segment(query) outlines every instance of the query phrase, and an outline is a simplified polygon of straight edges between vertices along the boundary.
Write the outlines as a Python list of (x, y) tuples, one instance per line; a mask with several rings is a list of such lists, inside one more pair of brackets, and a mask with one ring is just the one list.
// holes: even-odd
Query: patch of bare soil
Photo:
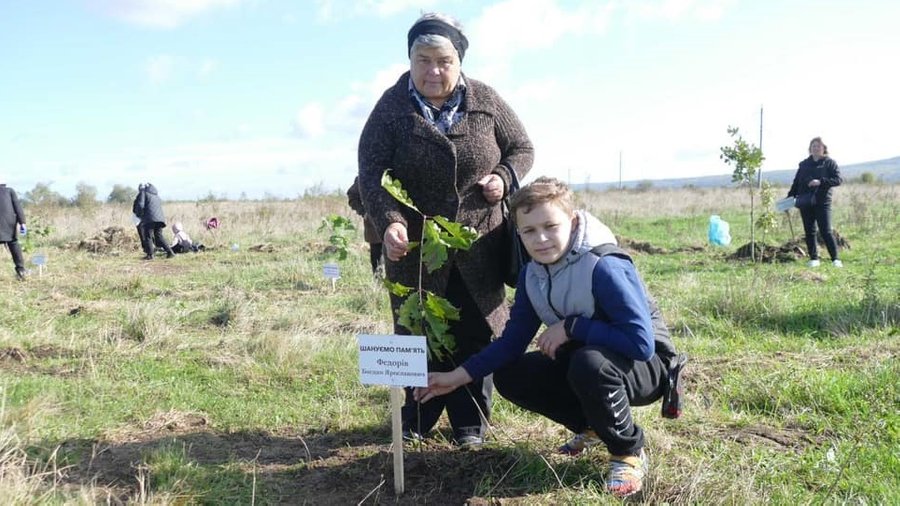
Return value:
[(28, 350), (16, 347), (10, 347), (0, 348), (0, 365), (5, 369), (19, 372), (24, 374), (31, 373), (43, 374), (55, 376), (74, 376), (80, 368), (64, 365), (49, 365), (38, 362), (43, 359), (72, 358), (79, 356), (77, 352), (47, 345), (33, 348)]
[(92, 237), (68, 244), (67, 248), (105, 255), (119, 255), (126, 251), (140, 250), (140, 244), (135, 230), (126, 231), (123, 227), (111, 226), (104, 229)]
[(789, 427), (777, 428), (758, 424), (741, 427), (730, 427), (722, 429), (721, 433), (722, 439), (729, 439), (743, 444), (765, 446), (778, 450), (789, 451), (800, 451), (811, 445), (817, 445), (822, 443), (821, 437), (814, 436), (802, 429)]
[[(760, 242), (756, 242), (754, 253), (758, 261), (766, 263), (783, 262), (793, 262), (799, 259), (803, 259), (807, 257), (805, 241), (802, 237), (789, 241), (780, 246), (773, 246)], [(737, 249), (733, 254), (728, 257), (729, 260), (747, 260), (751, 259), (751, 243), (746, 243)], [(833, 234), (839, 249), (843, 250), (851, 248), (850, 243), (835, 230), (833, 230)], [(817, 236), (820, 251), (826, 247), (820, 233)]]
[(641, 241), (623, 237), (616, 237), (621, 248), (631, 251), (655, 255), (660, 254), (670, 254), (686, 252), (697, 252), (706, 250), (703, 246), (688, 246), (673, 248), (666, 248), (655, 246), (649, 242)]
[[(395, 496), (393, 481), (393, 456), (387, 431), (372, 433), (302, 433), (297, 431), (221, 433), (208, 429), (209, 421), (203, 415), (173, 412), (156, 415), (138, 428), (100, 440), (69, 441), (60, 446), (59, 455), (70, 464), (64, 472), (64, 482), (76, 485), (92, 484), (110, 493), (112, 503), (128, 503), (138, 498), (138, 480), (145, 458), (158, 448), (175, 446), (184, 449), (186, 459), (199, 465), (216, 466), (239, 462), (247, 475), (255, 477), (259, 499), (266, 503), (331, 505), (358, 504), (490, 504), (474, 496), (474, 491), (485, 476), (499, 477), (516, 464), (516, 457), (511, 453), (489, 448), (472, 451), (457, 450), (444, 443), (427, 442), (418, 449), (405, 448), (404, 462), (405, 494)], [(530, 491), (515, 491), (510, 494), (523, 495)]]
[(256, 244), (249, 247), (248, 250), (255, 252), (271, 253), (276, 250), (275, 246), (270, 243), (259, 243), (261, 244)]

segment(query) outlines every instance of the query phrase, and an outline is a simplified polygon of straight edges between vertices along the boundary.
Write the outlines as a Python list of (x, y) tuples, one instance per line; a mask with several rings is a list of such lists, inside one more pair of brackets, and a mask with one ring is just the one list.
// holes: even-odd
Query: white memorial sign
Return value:
[(427, 387), (427, 349), (426, 338), (422, 336), (388, 335), (358, 335), (360, 380), (363, 384), (397, 386)]

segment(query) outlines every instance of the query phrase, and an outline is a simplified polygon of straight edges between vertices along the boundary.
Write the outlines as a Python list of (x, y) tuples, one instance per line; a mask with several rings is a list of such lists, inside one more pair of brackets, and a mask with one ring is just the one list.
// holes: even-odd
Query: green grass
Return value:
[[(371, 280), (365, 245), (355, 242), (335, 290), (321, 274), (324, 244), (314, 220), (297, 232), (298, 204), (285, 204), (291, 227), (278, 220), (278, 203), (248, 204), (232, 216), (247, 228), (263, 227), (273, 253), (250, 252), (251, 235), (224, 238), (221, 243), (241, 242), (240, 252), (225, 247), (168, 261), (140, 262), (137, 250), (115, 256), (56, 250), (53, 236), (44, 239), (52, 261), (45, 274), (22, 283), (0, 282), (0, 498), (7, 504), (90, 504), (105, 501), (160, 504), (339, 503), (393, 503), (387, 389), (358, 384), (355, 334), (391, 332), (387, 294)], [(809, 271), (804, 262), (757, 264), (725, 258), (747, 240), (746, 215), (733, 207), (719, 213), (732, 224), (732, 247), (656, 254), (635, 253), (636, 263), (663, 310), (678, 347), (689, 354), (684, 418), (673, 421), (660, 418), (658, 405), (635, 409), (635, 416), (647, 434), (652, 469), (640, 502), (679, 504), (892, 504), (900, 500), (900, 245), (894, 198), (837, 209), (835, 226), (852, 247), (842, 252), (846, 268)], [(532, 504), (618, 504), (601, 490), (606, 460), (601, 450), (574, 460), (552, 454), (567, 435), (563, 429), (496, 397), (491, 445), (479, 452), (459, 452), (441, 441), (448, 436), (446, 419), (428, 445), (407, 449), (407, 492), (399, 502), (460, 503), (475, 497)], [(606, 219), (619, 236), (672, 250), (705, 244), (708, 213), (666, 216), (616, 214)], [(765, 239), (771, 245), (788, 241), (791, 234), (784, 226)]]

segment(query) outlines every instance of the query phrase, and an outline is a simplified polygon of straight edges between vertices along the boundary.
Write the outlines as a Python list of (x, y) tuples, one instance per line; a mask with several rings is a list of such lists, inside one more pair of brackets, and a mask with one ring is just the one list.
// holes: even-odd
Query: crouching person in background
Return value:
[(193, 242), (189, 235), (184, 230), (184, 228), (181, 222), (175, 222), (172, 227), (174, 238), (172, 247), (172, 251), (177, 254), (202, 251), (205, 248), (202, 244)]
[[(520, 275), (509, 321), (499, 338), (451, 372), (429, 373), (429, 387), (416, 389), (415, 396), (422, 403), (492, 373), (497, 391), (515, 404), (556, 421), (576, 434), (560, 451), (576, 455), (594, 442), (603, 441), (609, 452), (611, 469), (605, 483), (608, 491), (621, 498), (640, 491), (648, 468), (644, 434), (632, 417), (630, 407), (651, 404), (665, 395), (670, 370), (679, 359), (654, 302), (650, 299), (629, 255), (618, 247), (612, 231), (587, 212), (574, 210), (572, 193), (564, 183), (552, 178), (542, 177), (513, 194), (510, 205), (521, 238), (532, 259)], [(536, 340), (540, 351), (525, 352), (543, 322), (547, 327)]]

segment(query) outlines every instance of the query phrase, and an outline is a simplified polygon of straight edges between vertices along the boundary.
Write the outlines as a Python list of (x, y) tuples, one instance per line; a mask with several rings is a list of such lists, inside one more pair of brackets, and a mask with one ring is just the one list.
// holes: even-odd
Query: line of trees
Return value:
[[(97, 187), (81, 182), (76, 185), (76, 192), (74, 197), (68, 198), (56, 191), (51, 189), (51, 182), (38, 182), (33, 189), (24, 193), (23, 199), (27, 204), (39, 206), (51, 206), (88, 208), (100, 204)], [(108, 203), (132, 203), (137, 194), (136, 188), (116, 183), (104, 201)]]

